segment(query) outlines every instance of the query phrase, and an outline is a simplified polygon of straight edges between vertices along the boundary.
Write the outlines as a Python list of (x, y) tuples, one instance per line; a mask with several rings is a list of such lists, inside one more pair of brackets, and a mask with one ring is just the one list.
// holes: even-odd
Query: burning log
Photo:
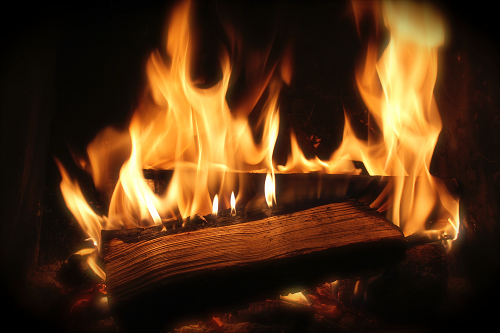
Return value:
[[(218, 217), (209, 216), (194, 218), (184, 222), (185, 228), (175, 228), (175, 223), (147, 228), (102, 232), (104, 260), (111, 307), (119, 314), (117, 320), (127, 321), (126, 328), (139, 328), (132, 318), (157, 318), (161, 316), (161, 324), (179, 321), (181, 316), (204, 313), (225, 307), (271, 297), (284, 288), (322, 281), (342, 272), (375, 269), (402, 259), (405, 249), (402, 232), (387, 220), (364, 204), (354, 201), (325, 205), (297, 211), (297, 207), (276, 207), (272, 209), (264, 209), (258, 205), (237, 208), (237, 216), (232, 218), (227, 210)], [(155, 320), (147, 322), (154, 326)], [(141, 319), (141, 326), (146, 321)]]
[[(397, 177), (391, 176), (379, 176), (357, 175), (335, 174), (326, 174), (315, 172), (307, 173), (275, 174), (276, 189), (280, 202), (286, 202), (290, 203), (311, 199), (315, 201), (320, 198), (332, 201), (343, 201), (353, 198), (358, 199), (363, 196), (370, 195), (375, 197), (385, 188), (387, 184), (393, 181)], [(241, 184), (245, 184), (244, 193), (237, 195), (244, 200), (248, 198), (253, 198), (256, 194), (264, 193), (264, 188), (266, 173), (255, 173), (245, 172), (238, 175)], [(144, 169), (143, 174), (152, 191), (157, 194), (164, 193), (168, 186), (173, 174), (173, 170), (164, 170)], [(459, 187), (457, 181), (452, 178), (440, 178), (450, 193), (455, 197), (459, 197)]]

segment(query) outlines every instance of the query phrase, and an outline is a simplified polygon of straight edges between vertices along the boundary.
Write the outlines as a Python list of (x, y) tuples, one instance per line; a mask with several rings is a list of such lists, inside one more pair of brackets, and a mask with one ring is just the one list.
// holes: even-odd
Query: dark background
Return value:
[[(1, 291), (6, 317), (23, 316), (25, 324), (35, 316), (22, 301), (29, 280), (39, 267), (63, 260), (77, 249), (85, 237), (65, 207), (57, 185), (61, 179), (52, 157), (59, 157), (71, 171), (84, 182), (90, 180), (73, 164), (70, 151), (81, 153), (99, 130), (108, 125), (125, 128), (138, 102), (145, 83), (144, 66), (151, 51), (162, 46), (165, 17), (171, 7), (169, 2), (145, 1), (15, 3), (2, 11), (0, 85), (2, 175), (1, 180)], [(435, 94), (443, 122), (443, 129), (433, 158), (432, 171), (437, 176), (455, 178), (460, 186), (462, 229), (450, 258), (457, 273), (471, 281), (475, 296), (464, 320), (477, 324), (473, 318), (495, 319), (492, 313), (499, 308), (488, 305), (497, 299), (499, 216), (500, 180), (499, 46), (495, 26), (497, 13), (479, 2), (450, 5), (446, 2), (436, 2), (447, 16), (450, 29), (439, 59), (439, 73)], [(266, 2), (242, 1), (228, 7), (234, 15), (234, 22), (250, 45), (262, 48), (274, 36), (276, 45), (273, 52), (278, 52), (288, 46), (292, 48), (293, 77), (291, 85), (283, 89), (281, 96), (281, 128), (275, 158), (282, 164), (287, 154), (289, 131), (293, 128), (306, 155), (327, 158), (340, 142), (342, 135), (344, 106), (361, 137), (366, 131), (366, 113), (354, 83), (354, 65), (361, 51), (349, 2), (304, 2), (298, 1)], [(198, 4), (201, 47), (199, 63), (193, 75), (204, 76), (208, 82), (217, 78), (215, 43), (226, 43), (215, 10), (215, 0)], [(244, 84), (236, 85), (228, 99), (231, 107), (245, 91)], [(312, 137), (322, 139), (320, 146), (314, 149)]]

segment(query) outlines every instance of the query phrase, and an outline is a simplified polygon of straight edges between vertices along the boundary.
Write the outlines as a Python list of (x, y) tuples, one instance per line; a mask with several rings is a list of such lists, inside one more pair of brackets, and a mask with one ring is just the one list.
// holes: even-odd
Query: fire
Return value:
[[(450, 224), (446, 232), (456, 238), (458, 231), (458, 200), (454, 200), (443, 183), (429, 173), (432, 155), (442, 126), (441, 120), (433, 93), (437, 75), (438, 47), (443, 44), (445, 34), (443, 21), (438, 12), (429, 5), (409, 2), (392, 2), (386, 1), (381, 4), (383, 20), (390, 33), (390, 41), (378, 60), (378, 44), (373, 41), (368, 46), (365, 62), (356, 72), (356, 80), (362, 98), (383, 134), (383, 140), (376, 141), (372, 136), (366, 143), (358, 140), (349, 132), (341, 148), (350, 151), (351, 157), (363, 162), (370, 174), (396, 176), (390, 187), (371, 205), (382, 210), (389, 209), (388, 218), (401, 228), (406, 235), (423, 230), (434, 210), (438, 207), (440, 216), (448, 218)], [(355, 13), (359, 17), (361, 9), (357, 2), (353, 2)]]
[(234, 194), (234, 192), (231, 192), (231, 200), (230, 198), (231, 204), (231, 216), (236, 216), (236, 202)]
[[(356, 82), (363, 100), (382, 133), (382, 141), (370, 135), (367, 142), (357, 139), (346, 117), (342, 144), (326, 162), (318, 158), (307, 160), (298, 145), (293, 132), (291, 136), (291, 153), (285, 166), (274, 166), (272, 156), (278, 135), (279, 121), (278, 97), (282, 82), (290, 84), (291, 72), (288, 55), (284, 54), (273, 66), (267, 65), (269, 50), (255, 56), (250, 65), (258, 82), (248, 103), (231, 111), (226, 100), (235, 56), (226, 50), (220, 52), (221, 80), (212, 87), (201, 89), (191, 77), (192, 39), (189, 23), (190, 1), (183, 1), (174, 9), (169, 25), (165, 56), (159, 51), (152, 52), (146, 67), (148, 86), (144, 99), (132, 117), (128, 131), (120, 132), (110, 128), (103, 130), (87, 148), (88, 159), (79, 160), (80, 165), (92, 175), (96, 186), (110, 201), (108, 216), (98, 216), (87, 204), (77, 183), (72, 180), (59, 161), (58, 166), (62, 175), (61, 190), (67, 205), (84, 230), (100, 249), (100, 230), (156, 225), (179, 215), (184, 218), (197, 214), (217, 214), (219, 207), (231, 208), (231, 215), (236, 215), (236, 200), (232, 191), (245, 186), (238, 175), (247, 171), (267, 173), (264, 196), (269, 207), (276, 203), (275, 173), (312, 172), (359, 174), (360, 170), (355, 168), (353, 161), (362, 161), (370, 175), (394, 176), (394, 180), (371, 206), (388, 212), (388, 218), (401, 228), (406, 235), (424, 230), (431, 216), (448, 221), (445, 233), (456, 239), (459, 228), (458, 201), (451, 196), (443, 183), (429, 173), (430, 162), (442, 125), (433, 92), (436, 80), (438, 47), (444, 43), (444, 27), (440, 15), (428, 5), (402, 2), (371, 3), (368, 7), (353, 1), (357, 23), (367, 10), (378, 19), (382, 18), (390, 34), (390, 41), (380, 57), (377, 42), (371, 41), (368, 46), (364, 63), (356, 70)], [(167, 191), (162, 195), (155, 194), (143, 177), (144, 168), (174, 170)], [(256, 126), (250, 127), (247, 117), (262, 96), (267, 96)], [(114, 188), (109, 186), (112, 171), (119, 168), (119, 179)], [(98, 268), (94, 260), (89, 258), (89, 265)], [(210, 193), (216, 193), (212, 203)]]
[(287, 301), (304, 305), (308, 306), (311, 305), (311, 302), (306, 298), (302, 292), (298, 292), (296, 293), (290, 293), (286, 296), (281, 296), (280, 294), (280, 300)]
[(272, 207), (274, 202), (275, 204), (276, 202), (275, 187), (275, 182), (274, 177), (272, 177), (270, 173), (267, 173), (266, 179), (265, 182), (265, 196), (268, 207)]
[[(342, 147), (334, 153), (329, 161), (323, 161), (316, 157), (310, 161), (306, 159), (297, 142), (295, 134), (292, 131), (291, 136), (291, 153), (285, 166), (278, 165), (277, 168), (279, 172), (286, 173), (290, 173), (297, 172), (297, 173), (318, 171), (330, 174), (360, 174), (362, 170), (356, 169), (352, 161), (354, 159), (348, 152), (344, 154)], [(347, 125), (344, 131), (344, 141), (348, 134), (350, 129)]]
[(438, 48), (443, 44), (445, 34), (443, 21), (438, 12), (428, 4), (414, 3), (407, 1), (390, 1), (378, 2), (352, 1), (359, 35), (359, 22), (364, 15), (373, 15), (376, 23), (382, 19), (390, 33), (389, 43), (379, 59), (378, 42), (373, 39), (368, 46), (364, 63), (356, 70), (356, 82), (364, 102), (377, 125), (381, 129), (383, 140), (377, 139), (371, 132), (366, 142), (357, 138), (346, 117), (342, 143), (327, 162), (317, 159), (307, 160), (300, 149), (292, 132), (291, 139), (291, 153), (285, 166), (277, 166), (279, 172), (308, 172), (317, 171), (329, 173), (359, 174), (361, 170), (356, 169), (352, 161), (362, 161), (370, 175), (394, 176), (388, 186), (371, 205), (381, 211), (387, 211), (388, 219), (400, 227), (406, 235), (424, 231), (426, 223), (432, 218), (449, 221), (444, 233), (456, 239), (459, 228), (458, 201), (452, 197), (444, 184), (429, 172), (432, 155), (442, 126), (440, 115), (433, 94), (434, 86), (436, 81)]
[[(91, 173), (97, 188), (110, 199), (109, 216), (99, 216), (89, 207), (76, 183), (72, 181), (62, 165), (58, 163), (62, 176), (61, 189), (68, 206), (86, 233), (100, 246), (100, 230), (105, 229), (115, 229), (154, 225), (179, 215), (183, 218), (198, 214), (217, 213), (219, 204), (227, 207), (229, 203), (210, 200), (209, 189), (218, 193), (220, 197), (228, 197), (229, 192), (239, 185), (240, 189), (246, 185), (239, 181), (238, 173), (243, 171), (264, 172), (271, 170), (273, 174), (272, 155), (277, 137), (279, 125), (278, 97), (282, 81), (289, 82), (291, 73), (286, 57), (277, 60), (275, 66), (265, 67), (269, 50), (264, 50), (252, 60), (253, 76), (266, 78), (256, 90), (261, 92), (245, 105), (238, 105), (240, 109), (230, 110), (226, 100), (232, 69), (231, 54), (224, 50), (220, 51), (220, 66), (222, 70), (222, 79), (210, 88), (199, 88), (191, 77), (192, 38), (189, 25), (190, 1), (182, 1), (174, 10), (169, 24), (166, 50), (167, 60), (158, 50), (152, 53), (147, 63), (146, 70), (149, 83), (145, 98), (133, 115), (128, 131), (120, 132), (110, 128), (103, 130), (87, 148), (88, 163), (83, 159), (79, 160), (81, 167)], [(166, 193), (161, 196), (154, 193), (144, 178), (143, 172), (145, 168), (164, 169), (173, 169), (173, 175)], [(254, 109), (263, 91), (267, 91), (267, 97), (260, 113), (258, 124), (253, 128), (249, 125), (245, 112)], [(109, 188), (112, 170), (120, 166), (119, 180), (114, 188)], [(235, 213), (235, 199), (232, 193), (231, 208)]]
[[(76, 182), (71, 180), (68, 174), (59, 161), (56, 158), (56, 162), (62, 175), (61, 189), (65, 201), (68, 208), (80, 224), (85, 233), (90, 236), (97, 248), (100, 248), (100, 234), (102, 229), (107, 225), (107, 221), (106, 217), (102, 217), (95, 214), (84, 198), (80, 188)], [(105, 274), (96, 262), (97, 253), (95, 249), (84, 249), (76, 253), (83, 255), (89, 255), (87, 261), (89, 265), (99, 277), (105, 280)], [(82, 223), (79, 221), (85, 221), (88, 223)]]
[(217, 216), (218, 212), (218, 195), (216, 194), (213, 201), (212, 210), (212, 214), (213, 216)]

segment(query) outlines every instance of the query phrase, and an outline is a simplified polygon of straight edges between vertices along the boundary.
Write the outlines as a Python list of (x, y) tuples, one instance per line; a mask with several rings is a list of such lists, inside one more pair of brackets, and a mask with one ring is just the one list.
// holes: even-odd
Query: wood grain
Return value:
[(156, 227), (127, 231), (123, 233), (116, 231), (109, 233), (104, 237), (104, 259), (107, 277), (107, 284), (110, 295), (116, 301), (130, 297), (157, 284), (168, 284), (180, 279), (187, 279), (204, 273), (229, 267), (253, 266), (280, 260), (323, 252), (329, 249), (343, 247), (354, 244), (366, 244), (366, 251), (370, 250), (369, 244), (374, 242), (403, 240), (403, 235), (399, 229), (380, 215), (359, 202), (350, 201), (325, 205), (287, 214), (266, 217), (255, 221), (204, 228), (186, 232), (169, 234)]

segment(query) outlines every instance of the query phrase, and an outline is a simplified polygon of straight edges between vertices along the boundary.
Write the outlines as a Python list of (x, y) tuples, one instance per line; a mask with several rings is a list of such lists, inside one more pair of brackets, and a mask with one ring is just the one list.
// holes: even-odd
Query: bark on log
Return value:
[[(276, 184), (276, 196), (280, 202), (286, 203), (301, 202), (305, 200), (314, 201), (321, 199), (340, 202), (353, 198), (358, 199), (365, 197), (367, 202), (376, 198), (389, 182), (393, 181), (397, 177), (389, 176), (379, 176), (332, 174), (324, 174), (316, 172), (309, 173), (275, 174)], [(265, 173), (226, 173), (227, 178), (237, 179), (236, 183), (240, 185), (236, 192), (242, 200), (250, 200), (256, 195), (263, 194), (266, 175)], [(153, 191), (157, 194), (165, 192), (173, 174), (173, 170), (160, 170), (144, 169), (143, 173), (146, 180)], [(459, 198), (460, 190), (457, 181), (452, 178), (438, 178), (445, 184), (449, 191), (455, 198)], [(410, 181), (410, 177), (406, 177), (406, 181)]]
[[(225, 216), (220, 218), (206, 217), (207, 223), (182, 229), (162, 231), (163, 226), (119, 231), (103, 231), (104, 260), (107, 274), (107, 283), (112, 309), (118, 313), (117, 321), (125, 320), (127, 329), (144, 329), (144, 319), (139, 323), (131, 318), (156, 318), (161, 315), (162, 324), (176, 322), (181, 315), (196, 314), (269, 297), (286, 288), (318, 282), (346, 271), (375, 269), (387, 264), (396, 262), (404, 258), (405, 245), (401, 231), (375, 211), (357, 200), (320, 206), (293, 213), (277, 215), (271, 210), (261, 210), (261, 215), (255, 214), (260, 209), (239, 209), (239, 216), (232, 218)], [(153, 328), (156, 319), (147, 321)]]

